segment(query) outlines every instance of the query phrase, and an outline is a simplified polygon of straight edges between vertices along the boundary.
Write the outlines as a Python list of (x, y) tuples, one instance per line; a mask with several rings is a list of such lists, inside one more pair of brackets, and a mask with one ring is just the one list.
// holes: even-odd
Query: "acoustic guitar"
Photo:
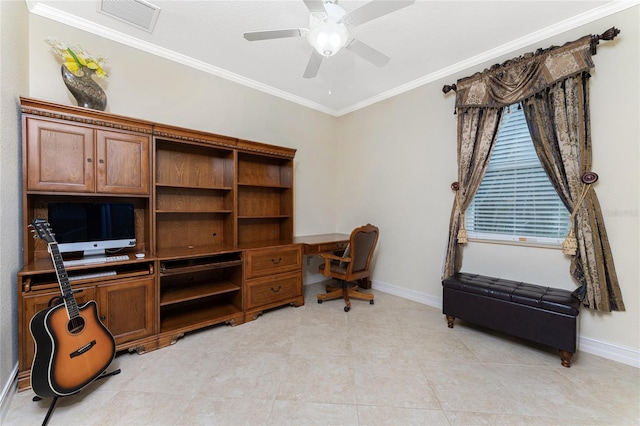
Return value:
[(89, 301), (81, 306), (77, 305), (56, 241), (46, 220), (37, 218), (32, 221), (35, 236), (47, 243), (61, 290), (61, 302), (35, 314), (30, 323), (30, 330), (36, 345), (34, 358), (31, 370), (31, 385), (35, 394), (41, 398), (65, 396), (74, 394), (97, 379), (108, 367), (115, 357), (115, 341), (112, 335), (99, 319), (96, 301)]

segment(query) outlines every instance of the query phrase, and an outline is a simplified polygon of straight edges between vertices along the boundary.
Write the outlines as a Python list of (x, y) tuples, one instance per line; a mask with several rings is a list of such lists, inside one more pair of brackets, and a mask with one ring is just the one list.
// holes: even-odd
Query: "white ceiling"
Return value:
[[(413, 5), (353, 28), (350, 34), (392, 58), (386, 66), (377, 68), (346, 49), (324, 60), (316, 79), (306, 79), (302, 77), (312, 49), (304, 37), (249, 42), (243, 38), (243, 32), (287, 28), (309, 28), (309, 11), (302, 0), (205, 1), (187, 0), (147, 0), (161, 9), (155, 27), (151, 33), (99, 12), (100, 0), (65, 1), (51, 0), (26, 0), (31, 12), (234, 81), (336, 116), (344, 114), (540, 41), (549, 37), (632, 6), (639, 1), (550, 0), (542, 1), (436, 1), (418, 0)], [(349, 12), (366, 3), (366, 1), (339, 0), (338, 4)]]

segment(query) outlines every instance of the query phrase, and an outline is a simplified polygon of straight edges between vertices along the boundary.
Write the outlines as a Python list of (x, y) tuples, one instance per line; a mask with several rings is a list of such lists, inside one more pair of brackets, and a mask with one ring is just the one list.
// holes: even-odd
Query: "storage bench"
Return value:
[(577, 334), (577, 317), (579, 313), (580, 303), (570, 291), (469, 273), (459, 273), (443, 280), (443, 312), (446, 316), (449, 328), (453, 328), (455, 317), (484, 327), (556, 348), (560, 351), (562, 366), (571, 367), (571, 359), (576, 350)]

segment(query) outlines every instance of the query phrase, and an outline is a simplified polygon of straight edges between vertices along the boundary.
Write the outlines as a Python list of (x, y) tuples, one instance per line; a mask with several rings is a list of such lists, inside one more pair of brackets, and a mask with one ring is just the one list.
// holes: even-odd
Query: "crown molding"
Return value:
[(341, 116), (406, 92), (427, 84), (494, 60), (499, 57), (527, 47), (575, 28), (595, 21), (630, 8), (640, 5), (640, 0), (617, 0), (568, 19), (497, 47), (467, 59), (424, 76), (420, 78), (362, 101), (344, 109), (335, 112), (335, 116)]
[(87, 32), (151, 54), (222, 78), (266, 93), (327, 114), (334, 115), (335, 111), (325, 106), (281, 90), (231, 72), (177, 52), (157, 46), (153, 44), (94, 23), (51, 7), (36, 0), (26, 0), (30, 12), (36, 15), (44, 17), (55, 21)]
[(632, 7), (640, 5), (640, 0), (616, 0), (596, 8), (497, 47), (394, 88), (339, 110), (333, 109), (254, 80), (250, 79), (177, 52), (162, 48), (122, 33), (77, 17), (43, 4), (36, 0), (25, 0), (30, 12), (35, 14), (137, 49), (184, 65), (309, 108), (335, 117), (339, 117), (449, 76), (477, 66), (580, 26), (597, 20)]

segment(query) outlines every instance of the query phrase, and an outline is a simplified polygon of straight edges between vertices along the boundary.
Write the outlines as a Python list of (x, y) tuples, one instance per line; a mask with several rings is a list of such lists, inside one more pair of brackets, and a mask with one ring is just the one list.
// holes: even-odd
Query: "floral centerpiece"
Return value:
[(82, 68), (86, 67), (94, 71), (99, 78), (109, 77), (103, 68), (108, 59), (105, 57), (95, 57), (82, 48), (78, 46), (73, 47), (69, 46), (64, 43), (54, 39), (49, 38), (45, 41), (51, 46), (53, 51), (64, 61), (63, 65), (76, 76), (81, 76)]
[(104, 69), (104, 65), (107, 61), (107, 57), (95, 57), (79, 46), (69, 46), (64, 43), (49, 37), (46, 41), (51, 47), (54, 53), (58, 55), (63, 61), (61, 69), (63, 81), (80, 106), (94, 109), (105, 110), (107, 102), (106, 95), (100, 86), (91, 78), (94, 74), (100, 78), (103, 78), (108, 76)]

